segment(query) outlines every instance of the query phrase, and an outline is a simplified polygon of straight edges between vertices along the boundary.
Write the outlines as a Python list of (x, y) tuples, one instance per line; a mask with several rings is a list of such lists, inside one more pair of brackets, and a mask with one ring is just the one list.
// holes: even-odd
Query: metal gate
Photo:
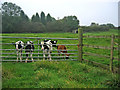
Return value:
[[(50, 61), (65, 61), (78, 60), (78, 52), (77, 45), (79, 44), (73, 44), (72, 41), (75, 40), (76, 40), (77, 43), (78, 39), (79, 38), (52, 38), (36, 37), (10, 37), (2, 36), (2, 44), (1, 42), (2, 48), (1, 47), (0, 51), (3, 51), (0, 53), (1, 55), (2, 61), (17, 61), (16, 57), (17, 59), (17, 55), (16, 50), (14, 44), (14, 43), (19, 40), (23, 41), (24, 43), (28, 41), (33, 41), (35, 48), (34, 52), (33, 53), (33, 57), (34, 61), (42, 61), (43, 59), (43, 53), (40, 46), (40, 42), (44, 40), (44, 39), (53, 40), (58, 40), (58, 43), (55, 45), (65, 45), (67, 48), (67, 53), (62, 53), (63, 55), (66, 54), (72, 54), (69, 57), (69, 59), (65, 59), (65, 56), (59, 56), (57, 50), (58, 52), (57, 48), (53, 48), (52, 53), (51, 52), (52, 60)], [(26, 60), (25, 49), (23, 49), (22, 56), (23, 59), (21, 60), (24, 61)], [(60, 44), (59, 41), (61, 42), (65, 42), (68, 41), (72, 44), (67, 43), (65, 44)], [(30, 59), (30, 57), (28, 61), (32, 61)], [(49, 62), (49, 59), (48, 60)]]

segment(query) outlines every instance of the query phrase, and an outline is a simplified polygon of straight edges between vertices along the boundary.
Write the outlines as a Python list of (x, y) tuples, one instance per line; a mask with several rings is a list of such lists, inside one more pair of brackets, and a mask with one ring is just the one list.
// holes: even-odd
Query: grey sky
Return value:
[(51, 16), (57, 19), (58, 19), (58, 16), (61, 20), (64, 16), (68, 16), (73, 15), (77, 16), (80, 21), (80, 25), (89, 25), (92, 23), (90, 22), (95, 22), (101, 24), (111, 23), (115, 25), (116, 26), (118, 26), (118, 1), (120, 0), (3, 0), (0, 2), (10, 2), (14, 3), (22, 8), (27, 15), (31, 18), (33, 14), (35, 14), (37, 11), (40, 15), (41, 11), (45, 12), (46, 16), (49, 12)]

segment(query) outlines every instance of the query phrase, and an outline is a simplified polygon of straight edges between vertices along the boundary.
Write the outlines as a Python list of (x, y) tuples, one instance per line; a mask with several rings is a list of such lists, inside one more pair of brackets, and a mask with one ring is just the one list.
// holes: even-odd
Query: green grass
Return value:
[(2, 71), (3, 77), (3, 88), (103, 88), (116, 87), (115, 82), (110, 80), (116, 80), (117, 78), (117, 76), (116, 75), (102, 69), (101, 68), (89, 66), (83, 63), (81, 63), (77, 61), (66, 61), (56, 62), (40, 61), (42, 62), (26, 63), (5, 63), (4, 61), (3, 66), (3, 73)]
[[(2, 71), (3, 77), (3, 88), (9, 88), (7, 87), (16, 88), (106, 88), (117, 87), (117, 84), (120, 82), (117, 80), (117, 76), (116, 74), (112, 74), (109, 72), (99, 67), (93, 67), (92, 65), (88, 65), (85, 63), (81, 63), (77, 61), (66, 61), (56, 62), (40, 61), (42, 62), (37, 61), (39, 62), (29, 63), (25, 63), (7, 62), (3, 62), (2, 67), (3, 73)], [(25, 33), (21, 34), (15, 33), (17, 34), (14, 33), (10, 34), (2, 34), (3, 36), (20, 37), (40, 37), (67, 38), (78, 38), (78, 34), (68, 33)], [(84, 44), (96, 45), (103, 46), (110, 46), (111, 40), (112, 39), (94, 38), (84, 38), (83, 41)], [(107, 65), (109, 65), (110, 60), (109, 58), (97, 57), (85, 55), (83, 55), (83, 58), (86, 59), (100, 63)], [(100, 49), (90, 48), (84, 47), (83, 50), (85, 52), (89, 52), (103, 55), (107, 55), (110, 56), (110, 50)], [(111, 35), (113, 34), (118, 35), (118, 30), (111, 30), (108, 32), (86, 33), (83, 34), (85, 35)], [(2, 39), (2, 42), (5, 43), (11, 43), (21, 40), (25, 42), (29, 40), (31, 40), (36, 42), (33, 43), (35, 44), (39, 43), (36, 41), (35, 41), (36, 39)], [(58, 44), (78, 44), (78, 41), (76, 40), (58, 40)], [(12, 45), (5, 45), (1, 47), (4, 49), (14, 49), (16, 48)], [(77, 46), (66, 46), (68, 50), (77, 50), (78, 49)], [(114, 57), (118, 57), (118, 53), (115, 49), (114, 52)], [(113, 63), (114, 66), (117, 66), (118, 64), (117, 60), (114, 60)], [(3, 53), (13, 53), (13, 51), (3, 51)], [(115, 38), (115, 42), (118, 42), (117, 38), (116, 40)], [(35, 48), (38, 49), (38, 46), (36, 45)], [(69, 51), (68, 53), (72, 53), (73, 52)], [(34, 52), (34, 53), (38, 53), (39, 52)], [(40, 52), (41, 54), (42, 52), (42, 51)], [(13, 55), (14, 56), (17, 54)]]
[(102, 35), (110, 35), (115, 34), (113, 35), (118, 35), (118, 30), (114, 29), (110, 29), (110, 31), (100, 32), (95, 32), (89, 33), (85, 33), (85, 35), (96, 35), (94, 36), (99, 35), (97, 36)]

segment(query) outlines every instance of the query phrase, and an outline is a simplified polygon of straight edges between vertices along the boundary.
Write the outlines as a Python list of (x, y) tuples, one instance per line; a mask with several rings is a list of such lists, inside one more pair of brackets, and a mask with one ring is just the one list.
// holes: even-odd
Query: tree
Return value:
[(42, 24), (46, 25), (45, 14), (42, 10), (41, 15), (41, 20)]
[(22, 9), (18, 6), (15, 4), (6, 2), (2, 4), (2, 15), (15, 16), (20, 16)]
[(22, 23), (23, 25), (21, 26), (24, 26), (20, 29), (25, 30), (21, 32), (23, 33), (25, 32), (28, 33), (41, 33), (45, 32), (45, 27), (42, 23), (36, 22), (30, 22), (26, 23)]
[(49, 13), (47, 15), (46, 22), (51, 22), (52, 20), (52, 18)]
[(27, 15), (25, 14), (23, 10), (22, 9), (20, 15), (22, 19), (22, 20), (27, 21), (29, 21), (29, 19)]
[(104, 26), (107, 27), (111, 29), (115, 28), (115, 26), (113, 24), (109, 23), (105, 24), (101, 24), (100, 26)]
[(2, 32), (10, 33), (17, 32), (21, 30), (20, 27), (23, 27), (19, 25), (21, 25), (21, 23), (30, 21), (29, 20), (29, 18), (28, 17), (20, 7), (12, 3), (4, 2), (6, 3), (2, 4), (2, 29), (3, 27)]
[(64, 29), (63, 24), (61, 21), (62, 20), (55, 20), (51, 22), (48, 22), (46, 25), (47, 32), (63, 32)]
[(99, 24), (94, 22), (92, 22), (90, 26), (99, 26)]
[(33, 15), (31, 19), (32, 22), (35, 22), (36, 18), (35, 20), (35, 15)]
[(71, 31), (77, 29), (79, 25), (79, 21), (76, 16), (66, 16), (68, 17), (64, 17), (62, 20), (65, 33), (66, 32), (73, 32)]
[(112, 29), (116, 27), (112, 24), (110, 23), (109, 23), (108, 22), (107, 26)]
[(38, 13), (35, 14), (37, 15), (33, 15), (31, 21), (34, 22), (40, 22), (40, 18)]
[(36, 13), (36, 22), (40, 22), (40, 18), (38, 13)]

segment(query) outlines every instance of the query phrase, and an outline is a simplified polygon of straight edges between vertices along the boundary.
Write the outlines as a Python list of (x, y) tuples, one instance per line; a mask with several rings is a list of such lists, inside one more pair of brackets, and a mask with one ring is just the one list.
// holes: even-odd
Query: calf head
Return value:
[(33, 42), (31, 41), (27, 41), (27, 43), (25, 44), (29, 45), (33, 45)]
[(56, 44), (57, 44), (57, 40), (52, 41), (51, 42), (53, 45), (53, 47), (57, 47)]
[[(57, 40), (49, 40), (45, 39), (44, 42), (51, 42), (53, 44), (57, 44)], [(53, 45), (53, 47), (56, 47), (56, 45)]]
[(27, 41), (25, 49), (27, 50), (25, 51), (30, 51), (28, 50), (33, 51), (35, 48), (32, 41)]
[(45, 50), (45, 49), (49, 50), (50, 48), (50, 44), (46, 42), (42, 41), (41, 40), (40, 47), (41, 45), (41, 50)]
[(16, 50), (21, 49), (25, 48), (24, 47), (24, 43), (22, 41), (18, 41), (14, 44), (16, 49)]
[(42, 50), (46, 50), (44, 49), (50, 50), (48, 49), (52, 50), (52, 47), (56, 47), (56, 45), (57, 41), (47, 40), (46, 39), (43, 41), (41, 41), (40, 45)]

